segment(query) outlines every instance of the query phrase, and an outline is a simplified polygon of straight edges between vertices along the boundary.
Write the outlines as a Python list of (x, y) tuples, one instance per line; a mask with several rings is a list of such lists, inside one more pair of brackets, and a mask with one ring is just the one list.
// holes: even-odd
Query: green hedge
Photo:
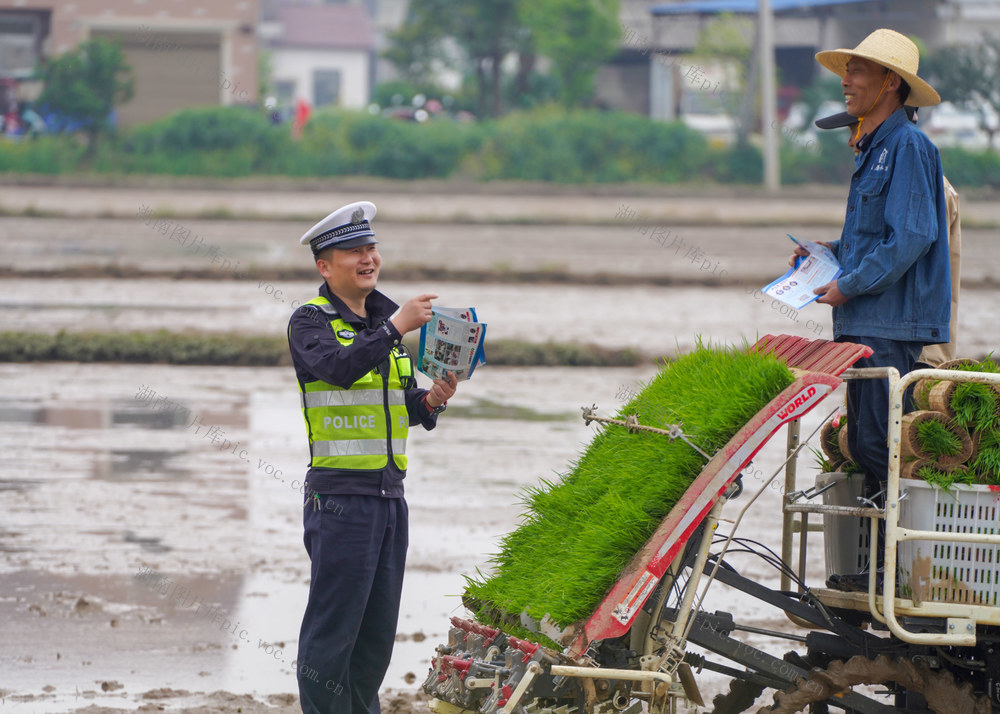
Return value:
[(354, 112), (332, 112), (319, 114), (308, 123), (297, 146), (298, 156), (289, 173), (300, 175), (368, 175), (402, 179), (430, 177), (447, 177), (455, 171), (465, 156), (478, 150), (485, 130), (479, 125), (458, 123), (447, 120), (436, 120), (423, 124)]
[(815, 138), (801, 134), (793, 135), (795, 139), (783, 138), (781, 148), (781, 179), (783, 184), (823, 183), (848, 184), (855, 168), (853, 149), (847, 146), (847, 132), (827, 132), (819, 132)]
[(572, 183), (592, 182), (653, 181), (674, 183), (707, 177), (708, 144), (704, 137), (678, 122), (668, 123), (654, 121), (638, 115), (615, 112), (578, 111), (569, 113), (548, 108), (536, 112), (509, 115), (497, 122), (493, 135), (487, 140), (477, 158), (480, 178), (538, 180)]
[[(290, 124), (274, 125), (268, 115), (246, 107), (217, 107), (185, 109), (163, 119), (122, 132), (99, 145), (97, 158), (84, 165), (83, 146), (74, 136), (44, 136), (27, 142), (0, 144), (0, 172), (58, 174), (78, 171), (231, 177), (279, 175), (299, 176), (374, 176), (398, 179), (464, 177), (472, 179), (534, 180), (564, 183), (637, 182), (679, 183), (684, 182), (760, 183), (762, 172), (761, 151), (755, 146), (716, 147), (680, 122), (660, 122), (635, 114), (589, 110), (570, 111), (548, 106), (490, 121), (463, 123), (444, 118), (418, 123), (344, 110), (316, 112), (297, 141), (292, 138)], [(811, 143), (796, 135), (783, 137), (782, 176), (783, 183), (846, 183), (854, 167), (842, 132), (823, 132)], [(946, 174), (957, 187), (1000, 187), (1000, 155), (947, 149), (941, 151)]]
[(78, 170), (84, 150), (83, 142), (72, 136), (46, 136), (16, 143), (0, 139), (0, 172), (11, 173), (62, 174)]
[(958, 148), (941, 149), (942, 164), (945, 174), (956, 189), (988, 187), (1000, 188), (1000, 154), (994, 151), (973, 152)]

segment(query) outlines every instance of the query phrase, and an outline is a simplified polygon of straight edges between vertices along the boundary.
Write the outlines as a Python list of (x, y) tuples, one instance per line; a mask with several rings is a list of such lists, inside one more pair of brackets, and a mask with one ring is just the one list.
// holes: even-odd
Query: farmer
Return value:
[[(961, 235), (959, 195), (944, 175), (943, 180), (946, 199), (951, 284), (950, 341), (944, 344), (933, 344), (925, 345), (917, 362), (917, 367), (936, 367), (957, 357), (958, 311), (961, 265)], [(856, 146), (858, 119), (845, 111), (815, 121), (816, 127), (827, 130), (847, 127), (849, 131), (848, 146), (854, 150), (856, 156), (860, 152)], [(904, 110), (911, 122), (917, 122), (917, 107), (904, 105)]]
[[(818, 302), (833, 306), (834, 339), (868, 345), (874, 354), (855, 363), (856, 367), (895, 367), (901, 375), (913, 369), (924, 346), (949, 342), (951, 288), (946, 201), (939, 152), (927, 137), (908, 119), (902, 105), (931, 106), (941, 102), (937, 92), (917, 75), (919, 56), (916, 45), (906, 37), (886, 28), (870, 33), (856, 48), (819, 52), (816, 61), (841, 77), (847, 112), (858, 121), (855, 133), (856, 169), (851, 179), (844, 225), (840, 239), (829, 244), (844, 270), (838, 279), (817, 288)], [(886, 379), (849, 381), (848, 386), (849, 450), (866, 475), (869, 496), (883, 491), (888, 471), (887, 424), (889, 391)], [(794, 255), (806, 254), (798, 247)]]
[(402, 484), (407, 469), (406, 440), (409, 424), (419, 424), (430, 431), (456, 389), (456, 377), (435, 380), (429, 391), (415, 387), (414, 366), (401, 344), (402, 336), (430, 321), (432, 294), (417, 295), (400, 307), (375, 289), (382, 261), (370, 222), (376, 210), (371, 202), (357, 202), (333, 212), (304, 235), (299, 242), (310, 245), (323, 282), (316, 297), (293, 312), (288, 329), (289, 346), (299, 387), (311, 456), (303, 517), (305, 548), (311, 560), (310, 592), (301, 628), (296, 666), (302, 711), (307, 714), (355, 714), (380, 712), (378, 692), (390, 660), (396, 630), (408, 536), (408, 512)]

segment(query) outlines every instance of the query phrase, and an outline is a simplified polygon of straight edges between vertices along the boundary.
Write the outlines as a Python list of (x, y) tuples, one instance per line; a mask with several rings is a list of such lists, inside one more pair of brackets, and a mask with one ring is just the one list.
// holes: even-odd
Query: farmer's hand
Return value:
[(814, 293), (822, 296), (817, 299), (818, 303), (828, 304), (832, 306), (838, 306), (847, 302), (849, 298), (843, 295), (839, 290), (837, 280), (831, 282), (814, 289)]
[(797, 259), (800, 257), (804, 257), (809, 255), (809, 252), (803, 247), (797, 244), (794, 250), (788, 261), (789, 267), (794, 267)]
[[(809, 255), (809, 251), (800, 245), (796, 245), (796, 247), (788, 261), (789, 267), (794, 267), (796, 259), (799, 257), (804, 257)], [(820, 241), (816, 241), (817, 244), (832, 250), (829, 242)]]
[(389, 319), (401, 335), (419, 328), (431, 320), (432, 300), (439, 296), (432, 294), (421, 294), (408, 301), (396, 311), (396, 313)]

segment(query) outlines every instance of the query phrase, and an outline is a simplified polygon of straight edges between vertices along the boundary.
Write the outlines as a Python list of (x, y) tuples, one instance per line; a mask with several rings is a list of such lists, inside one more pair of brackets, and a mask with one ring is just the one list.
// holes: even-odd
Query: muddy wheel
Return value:
[(748, 710), (764, 690), (765, 686), (739, 679), (732, 679), (728, 693), (716, 695), (713, 699), (713, 714), (740, 714)]
[(853, 686), (862, 684), (871, 685), (895, 683), (907, 690), (923, 695), (930, 710), (938, 714), (997, 714), (987, 696), (976, 696), (970, 683), (957, 684), (951, 672), (931, 669), (923, 664), (883, 655), (873, 659), (857, 655), (846, 661), (834, 661), (825, 669), (814, 668), (805, 679), (799, 679), (793, 688), (774, 694), (774, 705), (757, 710), (759, 714), (791, 714), (801, 711), (810, 704), (824, 702), (838, 693)]

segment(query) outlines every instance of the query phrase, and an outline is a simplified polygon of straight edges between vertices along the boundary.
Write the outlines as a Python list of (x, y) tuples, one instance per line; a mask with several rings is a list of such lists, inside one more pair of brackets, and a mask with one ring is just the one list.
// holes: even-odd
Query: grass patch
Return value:
[(0, 362), (25, 362), (48, 361), (148, 363), (193, 365), (268, 366), (291, 363), (285, 338), (230, 335), (179, 334), (161, 330), (147, 333), (104, 333), (86, 332), (74, 333), (62, 331), (55, 334), (12, 332), (0, 332)]
[[(547, 614), (562, 627), (591, 614), (622, 569), (660, 523), (704, 466), (704, 458), (682, 441), (647, 433), (630, 433), (621, 427), (608, 427), (600, 432), (568, 473), (559, 482), (542, 481), (521, 494), (526, 509), (520, 526), (502, 539), (500, 551), (493, 559), (495, 574), (467, 579), (466, 602), (482, 621), (507, 628), (506, 615), (525, 613), (538, 620)], [(634, 399), (624, 405), (617, 415), (620, 419), (635, 413), (642, 424), (662, 426), (662, 421), (683, 422), (686, 433), (708, 453), (714, 453), (763, 406), (794, 380), (788, 368), (775, 358), (741, 350), (699, 345), (695, 351), (665, 365)]]
[[(60, 332), (53, 334), (26, 332), (0, 332), (0, 362), (38, 362), (61, 361), (84, 362), (159, 363), (185, 365), (274, 366), (291, 364), (285, 336), (253, 336), (229, 334), (183, 334), (160, 330), (152, 332)], [(530, 343), (517, 340), (492, 340), (486, 346), (489, 364), (497, 366), (557, 366), (612, 367), (633, 366), (650, 361), (650, 358), (630, 349), (618, 350), (578, 343)], [(406, 343), (412, 354), (416, 354), (417, 342), (413, 340)]]

